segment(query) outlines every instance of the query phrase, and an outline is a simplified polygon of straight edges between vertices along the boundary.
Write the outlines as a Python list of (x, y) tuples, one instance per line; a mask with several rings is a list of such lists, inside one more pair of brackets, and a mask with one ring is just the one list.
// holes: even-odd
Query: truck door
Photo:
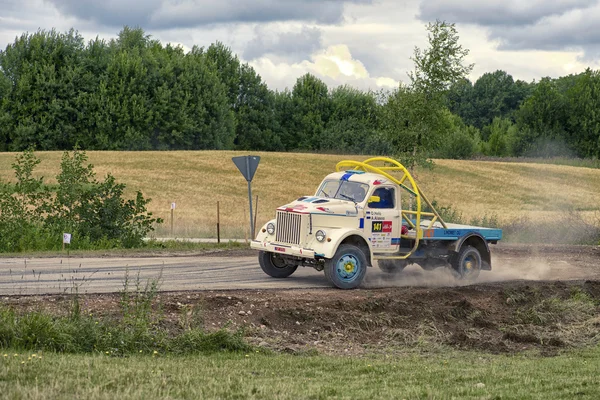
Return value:
[(370, 196), (378, 196), (381, 201), (368, 203), (365, 212), (365, 231), (375, 253), (388, 252), (394, 252), (399, 250), (401, 226), (400, 209), (398, 202), (396, 190), (393, 186), (378, 186)]

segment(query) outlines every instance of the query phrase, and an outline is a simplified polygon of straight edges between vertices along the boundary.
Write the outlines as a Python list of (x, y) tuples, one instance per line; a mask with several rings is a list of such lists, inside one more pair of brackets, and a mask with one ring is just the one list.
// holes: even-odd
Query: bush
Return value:
[[(433, 207), (437, 212), (443, 221), (447, 222), (460, 224), (465, 223), (462, 213), (455, 208), (451, 205), (446, 205), (448, 206), (438, 204), (437, 200), (433, 200), (431, 203)], [(427, 205), (423, 205), (423, 212), (433, 212)]]
[(126, 200), (122, 197), (126, 186), (117, 182), (110, 174), (102, 181), (96, 180), (92, 164), (87, 164), (87, 155), (83, 151), (64, 152), (61, 163), (61, 170), (56, 178), (58, 183), (52, 187), (45, 185), (42, 178), (33, 178), (33, 171), (40, 161), (35, 156), (32, 150), (28, 150), (17, 156), (13, 167), (16, 177), (16, 184), (0, 183), (0, 252), (16, 252), (28, 250), (55, 250), (61, 247), (62, 233), (67, 232), (72, 234), (71, 248), (84, 249), (121, 247), (129, 248), (142, 246), (144, 237), (153, 229), (153, 224), (163, 222), (158, 218), (152, 218), (152, 213), (148, 212), (146, 207), (150, 200), (143, 197), (142, 192), (137, 192), (135, 199)]
[(447, 133), (443, 138), (438, 149), (435, 152), (435, 156), (440, 158), (455, 159), (468, 159), (473, 157), (478, 149), (480, 138), (480, 133), (478, 129), (472, 126), (468, 126), (457, 116), (447, 113), (446, 116)]

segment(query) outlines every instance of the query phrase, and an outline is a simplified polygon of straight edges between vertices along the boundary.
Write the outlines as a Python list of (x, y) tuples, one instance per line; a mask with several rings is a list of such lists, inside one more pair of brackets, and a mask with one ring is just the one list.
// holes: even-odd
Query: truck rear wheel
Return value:
[(450, 263), (453, 273), (458, 280), (475, 280), (479, 275), (482, 265), (482, 259), (478, 250), (471, 246), (465, 246), (460, 249), (458, 254), (452, 258)]
[(324, 269), (326, 278), (336, 287), (342, 289), (353, 289), (359, 286), (362, 282), (366, 273), (367, 263), (367, 259), (364, 253), (359, 247), (348, 244), (341, 244), (332, 258), (326, 260)]
[(293, 274), (296, 270), (298, 266), (297, 265), (287, 264), (284, 258), (275, 253), (262, 251), (259, 251), (259, 255), (258, 257), (260, 266), (263, 271), (268, 275), (275, 278), (284, 278), (289, 276)]
[(382, 259), (377, 261), (380, 270), (388, 274), (397, 274), (401, 273), (408, 264), (407, 260), (392, 260), (394, 259), (388, 260)]

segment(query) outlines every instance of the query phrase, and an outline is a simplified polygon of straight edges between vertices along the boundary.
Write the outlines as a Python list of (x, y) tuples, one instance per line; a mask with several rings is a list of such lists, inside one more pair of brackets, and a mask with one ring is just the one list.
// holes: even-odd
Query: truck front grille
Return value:
[(277, 214), (276, 237), (277, 242), (292, 244), (300, 244), (300, 238), (302, 215), (300, 214), (279, 211)]

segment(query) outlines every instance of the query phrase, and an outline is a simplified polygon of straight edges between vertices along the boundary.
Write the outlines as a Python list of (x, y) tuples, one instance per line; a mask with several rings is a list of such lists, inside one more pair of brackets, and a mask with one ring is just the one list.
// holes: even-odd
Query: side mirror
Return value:
[(368, 203), (376, 202), (380, 202), (381, 200), (380, 196), (378, 196), (372, 195), (374, 196), (370, 196), (369, 200), (368, 198)]

